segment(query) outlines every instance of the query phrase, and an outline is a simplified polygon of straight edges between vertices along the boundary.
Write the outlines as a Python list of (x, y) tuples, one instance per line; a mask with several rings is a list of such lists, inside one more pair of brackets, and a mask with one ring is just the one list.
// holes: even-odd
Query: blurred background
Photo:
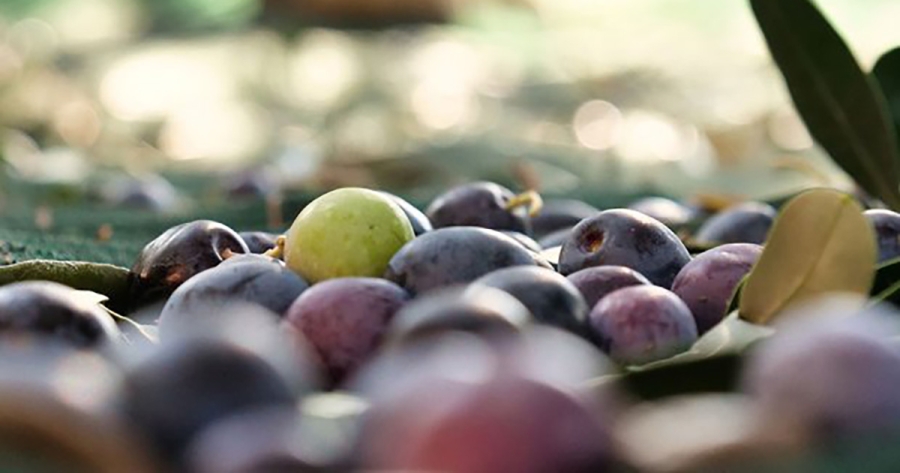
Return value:
[[(813, 185), (847, 183), (833, 164), (816, 149), (793, 110), (745, 0), (0, 0), (0, 155), (6, 166), (0, 203), (15, 201), (14, 185), (27, 183), (53, 187), (56, 197), (116, 193), (111, 177), (126, 175), (154, 183), (166, 193), (209, 194), (203, 185), (177, 185), (185, 175), (230, 179), (249, 169), (283, 189), (315, 192), (342, 185), (378, 186), (422, 203), (454, 183), (487, 178), (519, 188), (535, 186), (550, 195), (574, 195), (594, 202), (602, 196), (657, 194), (682, 197), (700, 194), (761, 198)], [(900, 3), (895, 0), (819, 0), (819, 4), (868, 68), (882, 52), (900, 44)]]

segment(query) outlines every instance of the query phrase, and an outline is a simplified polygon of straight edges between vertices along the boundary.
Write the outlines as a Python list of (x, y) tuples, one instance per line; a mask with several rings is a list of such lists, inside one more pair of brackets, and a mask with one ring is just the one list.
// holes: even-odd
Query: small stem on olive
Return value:
[(276, 238), (275, 247), (265, 252), (263, 255), (278, 259), (283, 259), (284, 255), (284, 249), (286, 242), (286, 236), (282, 235)]
[(543, 207), (543, 201), (539, 193), (534, 190), (529, 190), (511, 198), (504, 208), (507, 210), (512, 210), (519, 207), (528, 206), (528, 215), (533, 217), (539, 214)]

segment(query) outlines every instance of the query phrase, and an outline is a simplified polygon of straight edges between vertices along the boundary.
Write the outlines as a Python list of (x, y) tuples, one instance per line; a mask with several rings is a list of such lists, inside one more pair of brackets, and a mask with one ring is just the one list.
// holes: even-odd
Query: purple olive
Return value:
[(880, 438), (900, 432), (900, 349), (890, 336), (898, 333), (897, 312), (886, 308), (868, 309), (859, 313), (860, 301), (854, 301), (849, 305), (839, 298), (829, 297), (796, 309), (786, 320), (795, 322), (779, 327), (778, 331), (753, 351), (744, 371), (743, 390), (751, 395), (759, 410), (759, 423), (763, 431), (769, 431), (820, 447), (826, 447), (867, 438)]
[(202, 318), (144, 351), (131, 351), (125, 359), (121, 412), (130, 425), (152, 443), (158, 455), (175, 467), (181, 462), (186, 449), (197, 434), (215, 422), (247, 410), (272, 407), (287, 409), (294, 408), (298, 399), (318, 385), (314, 362), (307, 346), (291, 338), (278, 327), (278, 316), (256, 305), (235, 303), (220, 310), (217, 319)]
[(37, 337), (81, 348), (98, 347), (121, 340), (121, 334), (114, 321), (97, 303), (80, 298), (78, 291), (63, 285), (47, 281), (26, 281), (3, 286), (0, 290), (0, 338), (13, 340)]
[(683, 301), (670, 291), (656, 286), (642, 285), (623, 288), (608, 295), (599, 301), (589, 315), (590, 326), (599, 345), (608, 354), (612, 360), (625, 365), (638, 365), (671, 357), (689, 349), (698, 338), (697, 328), (690, 311)]
[(891, 210), (877, 209), (864, 211), (864, 214), (873, 226), (876, 234), (879, 256), (879, 263), (900, 257), (900, 214)]
[(419, 236), (434, 229), (427, 216), (406, 200), (392, 193), (381, 191), (377, 191), (381, 194), (387, 197), (399, 206), (410, 222), (415, 236)]
[(338, 384), (368, 359), (380, 345), (393, 315), (410, 299), (408, 293), (395, 284), (381, 279), (359, 277), (355, 278), (338, 278), (319, 283), (304, 292), (289, 308), (284, 322), (291, 332), (300, 334), (316, 349), (333, 384)]
[(610, 435), (607, 429), (583, 403), (573, 396), (547, 384), (507, 374), (477, 383), (425, 380), (395, 398), (374, 405), (364, 419), (361, 441), (361, 462), (364, 469), (384, 471), (447, 471), (473, 473), (516, 472), (520, 473), (609, 471), (613, 457)]
[(548, 269), (532, 266), (518, 266), (494, 271), (476, 280), (472, 285), (481, 285), (500, 289), (512, 295), (528, 308), (536, 322), (553, 325), (578, 334), (584, 333), (586, 316), (589, 308), (577, 288), (564, 277), (556, 272)]
[(517, 334), (532, 321), (532, 315), (520, 301), (506, 292), (486, 286), (472, 285), (466, 287), (450, 287), (431, 292), (408, 303), (397, 313), (391, 324), (389, 338), (393, 344), (433, 338), (451, 331), (459, 331), (478, 334), (488, 338), (494, 338)]
[(250, 253), (247, 245), (236, 232), (223, 224), (208, 220), (199, 220), (171, 227), (143, 248), (131, 269), (131, 279), (132, 293), (136, 303), (149, 302), (166, 297), (187, 280), (200, 272), (216, 266), (231, 255), (239, 253)]
[(426, 213), (434, 228), (441, 228), (455, 226), (470, 226), (486, 228), (497, 230), (510, 230), (527, 234), (531, 232), (529, 218), (516, 209), (508, 209), (507, 205), (514, 196), (513, 192), (506, 188), (497, 184), (489, 182), (477, 182), (456, 187), (437, 197), (426, 209)]
[(563, 246), (560, 254), (559, 271), (565, 276), (592, 266), (615, 265), (628, 267), (642, 274), (653, 283), (662, 287), (669, 288), (676, 275), (690, 259), (690, 254), (681, 241), (670, 229), (660, 222), (639, 212), (625, 209), (606, 210), (592, 218), (584, 220), (575, 227)]
[(764, 249), (760, 245), (745, 243), (733, 243), (723, 245), (707, 251), (697, 256), (680, 271), (673, 284), (672, 289), (689, 307), (697, 323), (698, 331), (701, 335), (717, 324), (725, 317), (727, 309), (736, 288), (742, 279), (752, 268)]
[(308, 288), (308, 284), (281, 261), (267, 256), (252, 254), (242, 254), (230, 258), (221, 264), (197, 275), (175, 290), (166, 302), (160, 315), (158, 324), (161, 338), (166, 338), (186, 325), (195, 324), (198, 317), (217, 317), (223, 309), (237, 301), (259, 305), (280, 316), (284, 315), (300, 294)]
[(667, 198), (661, 197), (646, 197), (631, 203), (628, 208), (638, 211), (660, 221), (668, 226), (673, 227), (684, 225), (691, 221), (695, 215), (695, 211), (683, 204)]
[(468, 283), (494, 270), (517, 265), (538, 265), (550, 268), (549, 264), (540, 256), (528, 250), (515, 240), (497, 231), (474, 227), (454, 227), (438, 229), (424, 234), (405, 244), (391, 259), (385, 277), (403, 287), (415, 296), (437, 288)]
[(542, 237), (538, 242), (542, 249), (547, 249), (562, 246), (566, 241), (571, 233), (573, 227), (566, 227), (547, 234)]
[(600, 212), (600, 210), (582, 201), (566, 199), (549, 199), (544, 202), (541, 210), (538, 215), (532, 218), (533, 231), (536, 237), (541, 238), (561, 230), (571, 228), (583, 220), (594, 216)]
[(536, 253), (540, 253), (543, 249), (535, 240), (528, 236), (522, 233), (513, 231), (500, 231), (505, 235), (511, 238), (521, 244), (525, 248), (531, 251)]
[(233, 344), (205, 340), (193, 343), (170, 344), (126, 373), (124, 411), (125, 417), (156, 446), (160, 454), (171, 462), (178, 462), (184, 450), (196, 434), (215, 421), (246, 409), (271, 406), (291, 407), (296, 399), (287, 382), (261, 357)]
[(649, 280), (638, 272), (623, 266), (608, 265), (586, 268), (571, 274), (566, 278), (581, 292), (590, 310), (604, 297), (621, 288), (637, 285), (647, 285), (651, 284)]
[(248, 247), (250, 253), (257, 254), (262, 254), (274, 248), (275, 248), (278, 235), (272, 233), (257, 231), (252, 231), (248, 232), (243, 232), (239, 233), (240, 237), (244, 240)]
[(745, 202), (726, 209), (708, 219), (698, 230), (695, 236), (697, 243), (705, 244), (746, 243), (763, 244), (766, 240), (769, 231), (774, 222), (777, 212), (773, 207), (767, 204), (758, 202)]

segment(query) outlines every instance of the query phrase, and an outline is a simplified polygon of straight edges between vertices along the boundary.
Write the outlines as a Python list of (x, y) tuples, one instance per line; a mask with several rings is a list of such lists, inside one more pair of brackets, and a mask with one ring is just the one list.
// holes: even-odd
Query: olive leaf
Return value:
[(884, 96), (887, 100), (888, 107), (895, 131), (895, 136), (900, 137), (900, 48), (896, 48), (886, 53), (879, 58), (874, 67), (872, 74), (879, 85)]
[(113, 320), (117, 323), (126, 339), (130, 343), (142, 342), (154, 344), (158, 343), (159, 339), (158, 334), (155, 327), (142, 325), (130, 318), (119, 314), (105, 306), (101, 306)]
[(773, 329), (753, 324), (743, 320), (738, 316), (737, 312), (733, 312), (697, 340), (690, 350), (670, 358), (642, 365), (627, 368), (629, 372), (636, 372), (652, 370), (680, 364), (688, 363), (725, 355), (741, 354), (751, 345), (773, 333)]
[(900, 307), (900, 258), (886, 261), (878, 265), (876, 269), (875, 281), (870, 292), (870, 297), (873, 303), (888, 302)]
[(873, 303), (879, 303), (884, 302), (892, 304), (896, 306), (900, 307), (900, 281), (894, 285), (881, 292), (874, 295), (871, 299)]
[(744, 359), (740, 354), (730, 353), (723, 355), (668, 364), (651, 369), (630, 372), (619, 377), (600, 380), (587, 388), (595, 387), (599, 389), (606, 383), (614, 381), (623, 385), (628, 392), (642, 399), (651, 400), (671, 396), (707, 392), (728, 392), (736, 389)]
[(893, 209), (900, 210), (900, 159), (897, 141), (881, 91), (872, 78), (861, 69), (852, 52), (822, 14), (810, 0), (750, 0), (751, 6), (774, 59), (782, 73), (797, 109), (812, 135), (841, 167), (866, 191), (879, 198)]
[(745, 286), (748, 275), (744, 275), (738, 283), (734, 289), (728, 305), (726, 311), (729, 314), (737, 312), (739, 309), (740, 300)]
[(875, 295), (881, 293), (899, 282), (900, 282), (900, 258), (895, 258), (878, 264), (876, 267), (876, 271), (874, 280), (870, 295), (874, 296)]
[(559, 257), (561, 252), (562, 246), (555, 246), (557, 247), (548, 248), (541, 252), (541, 256), (542, 256), (550, 263), (555, 266), (559, 264)]
[(739, 314), (743, 319), (756, 324), (770, 324), (785, 307), (807, 298), (832, 292), (844, 292), (868, 295), (874, 281), (877, 252), (874, 232), (858, 202), (850, 195), (830, 189), (815, 189), (801, 194), (784, 206), (775, 222), (761, 256), (746, 280), (739, 303)]
[(74, 297), (80, 302), (87, 304), (103, 305), (105, 303), (109, 301), (109, 299), (106, 295), (100, 294), (96, 292), (88, 290), (76, 290)]
[(755, 343), (773, 334), (774, 329), (749, 323), (740, 318), (737, 312), (732, 312), (696, 342), (690, 351), (708, 357), (717, 356), (725, 354), (738, 354), (742, 353)]
[(0, 286), (22, 281), (35, 280), (44, 280), (60, 283), (76, 289), (98, 293), (112, 300), (120, 300), (127, 297), (129, 286), (128, 269), (112, 265), (84, 262), (45, 260), (32, 260), (0, 267)]
[(621, 382), (635, 394), (644, 399), (654, 399), (660, 397), (697, 392), (728, 391), (733, 388), (738, 376), (743, 354), (752, 348), (754, 344), (774, 333), (773, 329), (752, 324), (740, 319), (736, 312), (728, 315), (723, 321), (701, 337), (688, 351), (667, 359), (639, 366), (627, 367), (623, 373), (604, 377), (590, 382), (588, 388), (594, 386), (599, 387), (611, 381)]
[(105, 305), (109, 300), (108, 296), (89, 290), (76, 290), (73, 297), (80, 303), (98, 305), (102, 309), (114, 320), (121, 330), (124, 337), (127, 342), (132, 343), (136, 341), (155, 343), (159, 342), (155, 327), (145, 326), (140, 324), (128, 317), (119, 314), (109, 308)]

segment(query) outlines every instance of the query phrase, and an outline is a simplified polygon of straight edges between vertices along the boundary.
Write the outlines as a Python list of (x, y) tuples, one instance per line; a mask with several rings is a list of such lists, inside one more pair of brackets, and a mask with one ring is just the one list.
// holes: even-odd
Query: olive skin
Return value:
[(579, 334), (584, 333), (586, 319), (589, 308), (580, 292), (568, 279), (554, 271), (534, 266), (516, 266), (495, 271), (476, 280), (473, 284), (497, 288), (510, 294), (520, 301), (532, 314), (536, 322), (552, 325)]
[(695, 343), (698, 337), (696, 324), (689, 309), (682, 300), (668, 290), (650, 285), (637, 285), (618, 290), (601, 299), (589, 315), (589, 324), (595, 340), (613, 361), (625, 365), (639, 365), (671, 357), (687, 350)]
[(746, 202), (728, 208), (708, 219), (697, 231), (695, 239), (698, 243), (707, 244), (746, 243), (763, 244), (766, 240), (769, 231), (774, 222), (777, 212), (773, 207), (767, 204), (758, 202)]
[(537, 238), (541, 238), (561, 230), (570, 228), (576, 225), (581, 221), (587, 218), (590, 218), (601, 212), (600, 210), (584, 202), (578, 200), (560, 199), (549, 199), (545, 201), (540, 213), (532, 218), (532, 225), (534, 234)]
[(286, 380), (262, 357), (235, 344), (211, 340), (181, 340), (161, 347), (153, 355), (130, 368), (125, 374), (122, 411), (126, 419), (147, 438), (151, 440), (161, 456), (176, 465), (193, 438), (206, 427), (219, 420), (244, 410), (265, 407), (292, 407), (296, 401), (296, 394)]
[(683, 204), (664, 197), (646, 197), (633, 202), (627, 208), (638, 211), (656, 219), (671, 227), (678, 227), (686, 224), (692, 220), (697, 212)]
[(884, 306), (869, 307), (860, 311), (855, 300), (848, 305), (838, 296), (829, 296), (798, 306), (777, 332), (755, 348), (745, 363), (740, 384), (743, 392), (749, 394), (758, 409), (757, 422), (762, 432), (776, 432), (785, 438), (795, 438), (807, 444), (828, 448), (862, 440), (893, 438), (900, 430), (900, 351), (889, 336), (897, 331), (897, 311)]
[(394, 194), (382, 191), (377, 191), (381, 194), (387, 197), (397, 204), (411, 223), (415, 236), (419, 236), (429, 231), (433, 230), (432, 224), (425, 214), (406, 200)]
[(691, 258), (688, 251), (677, 235), (659, 221), (636, 211), (625, 209), (614, 209), (605, 211), (592, 218), (584, 220), (575, 227), (562, 247), (559, 262), (559, 269), (562, 274), (567, 275), (592, 266), (616, 265), (630, 268), (640, 273), (653, 283), (664, 288), (669, 288), (678, 272)]
[(511, 295), (501, 290), (485, 286), (472, 284), (468, 286), (457, 286), (433, 291), (410, 302), (397, 312), (389, 327), (387, 344), (397, 345), (409, 342), (438, 337), (450, 332), (464, 332), (478, 335), (487, 339), (497, 339), (517, 335), (532, 322), (532, 315), (520, 301)]
[(408, 293), (397, 285), (379, 278), (352, 277), (332, 279), (316, 284), (298, 297), (289, 308), (283, 322), (290, 334), (300, 334), (317, 352), (332, 383), (336, 385), (366, 362), (379, 347), (393, 315), (410, 299)]
[(216, 317), (225, 308), (237, 301), (259, 305), (280, 316), (284, 315), (292, 304), (309, 286), (301, 277), (286, 267), (282, 261), (267, 256), (252, 254), (235, 255), (217, 266), (195, 276), (179, 287), (169, 298), (163, 308), (158, 324), (161, 338), (164, 338), (188, 324), (196, 323), (196, 317)]
[(269, 232), (253, 231), (249, 231), (247, 232), (240, 232), (239, 235), (247, 245), (249, 252), (255, 254), (262, 254), (276, 247), (278, 235)]
[(510, 231), (501, 231), (503, 234), (508, 236), (519, 243), (524, 247), (529, 250), (536, 253), (540, 253), (543, 249), (539, 243), (532, 238), (524, 234), (518, 232)]
[(233, 254), (249, 253), (249, 249), (241, 237), (232, 229), (220, 223), (208, 220), (197, 220), (172, 227), (150, 242), (143, 248), (131, 269), (130, 279), (132, 296), (137, 305), (166, 297), (187, 280), (200, 272), (216, 266)]
[(582, 294), (590, 310), (605, 296), (621, 288), (637, 285), (648, 285), (652, 283), (647, 278), (632, 269), (621, 266), (608, 265), (586, 268), (571, 274), (567, 278)]
[(468, 283), (495, 270), (516, 265), (536, 265), (550, 268), (549, 264), (540, 256), (530, 251), (515, 240), (497, 231), (474, 227), (452, 227), (434, 230), (412, 240), (402, 247), (390, 260), (385, 278), (398, 284), (415, 296), (442, 287)]
[(28, 281), (3, 286), (0, 290), (0, 338), (9, 337), (15, 338), (33, 336), (44, 337), (80, 348), (100, 347), (105, 344), (120, 340), (121, 334), (114, 321), (99, 305), (79, 298), (78, 291), (63, 285), (47, 281)]
[(743, 277), (749, 273), (764, 249), (760, 245), (745, 243), (733, 243), (719, 246), (698, 255), (680, 271), (673, 284), (672, 291), (680, 297), (689, 307), (697, 323), (698, 330), (701, 335), (709, 330), (724, 318), (734, 292)]
[(872, 209), (864, 212), (864, 214), (874, 228), (877, 240), (879, 255), (878, 261), (881, 263), (900, 257), (900, 214), (893, 211), (882, 209)]
[(445, 380), (429, 380), (394, 398), (374, 405), (364, 418), (361, 436), (361, 463), (365, 471), (448, 471), (470, 473), (516, 472), (523, 473), (562, 472), (595, 472), (612, 471), (613, 453), (608, 429), (588, 406), (569, 393), (544, 383), (505, 373), (482, 383), (449, 382)]
[(515, 195), (508, 189), (492, 182), (476, 182), (456, 187), (437, 197), (425, 211), (434, 228), (441, 228), (455, 226), (472, 226), (500, 230), (508, 230), (523, 233), (527, 235), (531, 233), (530, 220), (524, 213), (505, 207)]

